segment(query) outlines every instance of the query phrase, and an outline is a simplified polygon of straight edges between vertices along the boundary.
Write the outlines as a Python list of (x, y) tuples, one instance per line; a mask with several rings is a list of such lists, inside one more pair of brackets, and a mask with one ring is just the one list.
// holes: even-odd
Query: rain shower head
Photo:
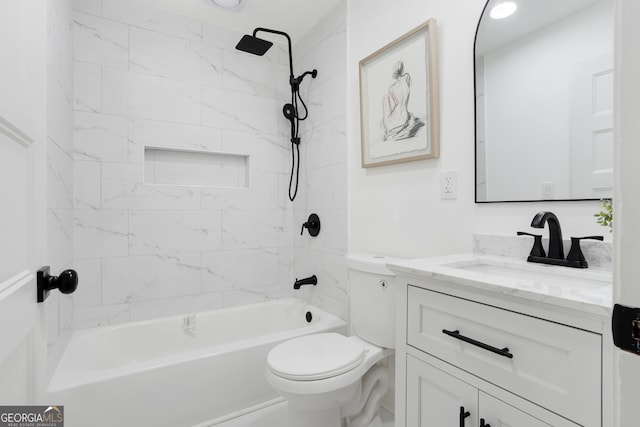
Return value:
[(236, 46), (236, 49), (256, 55), (263, 56), (269, 49), (273, 44), (272, 42), (249, 35), (244, 35), (241, 39)]

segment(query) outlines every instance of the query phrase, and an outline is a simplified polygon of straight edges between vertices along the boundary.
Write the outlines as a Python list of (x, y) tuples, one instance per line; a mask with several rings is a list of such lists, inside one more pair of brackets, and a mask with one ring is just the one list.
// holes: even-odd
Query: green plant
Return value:
[(601, 225), (609, 227), (609, 232), (612, 232), (613, 218), (613, 206), (612, 199), (601, 199), (602, 210), (594, 215), (596, 218), (596, 222)]

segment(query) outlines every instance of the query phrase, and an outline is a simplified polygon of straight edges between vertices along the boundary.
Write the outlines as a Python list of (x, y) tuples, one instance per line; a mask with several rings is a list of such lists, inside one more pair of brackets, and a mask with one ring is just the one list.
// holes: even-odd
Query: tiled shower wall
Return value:
[[(47, 262), (50, 266), (52, 274), (57, 275), (64, 269), (72, 267), (73, 253), (73, 147), (72, 124), (72, 95), (73, 91), (72, 74), (71, 0), (50, 0), (46, 2), (47, 12), (47, 170)], [(48, 347), (53, 348), (62, 332), (71, 326), (73, 309), (72, 297), (56, 292), (52, 292), (46, 302)]]
[[(76, 327), (87, 327), (260, 301), (266, 298), (291, 296), (297, 222), (286, 192), (290, 154), (287, 123), (280, 112), (288, 91), (286, 50), (275, 48), (262, 59), (233, 49), (246, 28), (233, 31), (124, 0), (75, 0), (73, 17), (74, 133), (74, 264), (82, 280), (74, 298)], [(144, 183), (144, 146), (249, 155), (250, 184), (249, 188), (222, 188), (191, 185), (153, 185)]]
[[(309, 118), (301, 124), (301, 155), (300, 190), (294, 204), (296, 226), (293, 231), (295, 248), (295, 275), (300, 278), (316, 274), (319, 284), (315, 287), (303, 287), (299, 295), (306, 300), (346, 319), (348, 315), (348, 301), (347, 272), (345, 261), (347, 236), (346, 145), (346, 48), (345, 3), (343, 0), (295, 45), (296, 76), (307, 70), (318, 69), (317, 79), (306, 77), (301, 87), (305, 101), (309, 107)], [(307, 232), (300, 236), (300, 226), (312, 212), (318, 214), (321, 220), (321, 231), (317, 237), (310, 237)]]

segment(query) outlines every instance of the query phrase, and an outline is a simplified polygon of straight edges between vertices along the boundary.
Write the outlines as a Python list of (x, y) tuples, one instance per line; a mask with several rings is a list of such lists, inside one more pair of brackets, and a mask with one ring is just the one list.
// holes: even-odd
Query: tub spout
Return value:
[(306, 285), (317, 285), (317, 278), (314, 274), (312, 276), (298, 280), (297, 278), (293, 286), (294, 289), (300, 289), (301, 286)]

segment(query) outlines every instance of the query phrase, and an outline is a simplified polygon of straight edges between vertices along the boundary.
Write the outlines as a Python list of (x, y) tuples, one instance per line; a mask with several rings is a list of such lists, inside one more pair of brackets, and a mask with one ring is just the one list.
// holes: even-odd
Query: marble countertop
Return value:
[[(578, 269), (531, 263), (517, 259), (505, 257), (470, 253), (464, 254), (399, 261), (387, 264), (390, 269), (399, 275), (408, 275), (420, 278), (431, 278), (467, 287), (511, 296), (595, 314), (609, 316), (611, 312), (612, 302), (612, 275), (610, 271), (594, 269)], [(490, 268), (472, 268), (479, 263)], [(506, 273), (502, 275), (501, 268)]]

